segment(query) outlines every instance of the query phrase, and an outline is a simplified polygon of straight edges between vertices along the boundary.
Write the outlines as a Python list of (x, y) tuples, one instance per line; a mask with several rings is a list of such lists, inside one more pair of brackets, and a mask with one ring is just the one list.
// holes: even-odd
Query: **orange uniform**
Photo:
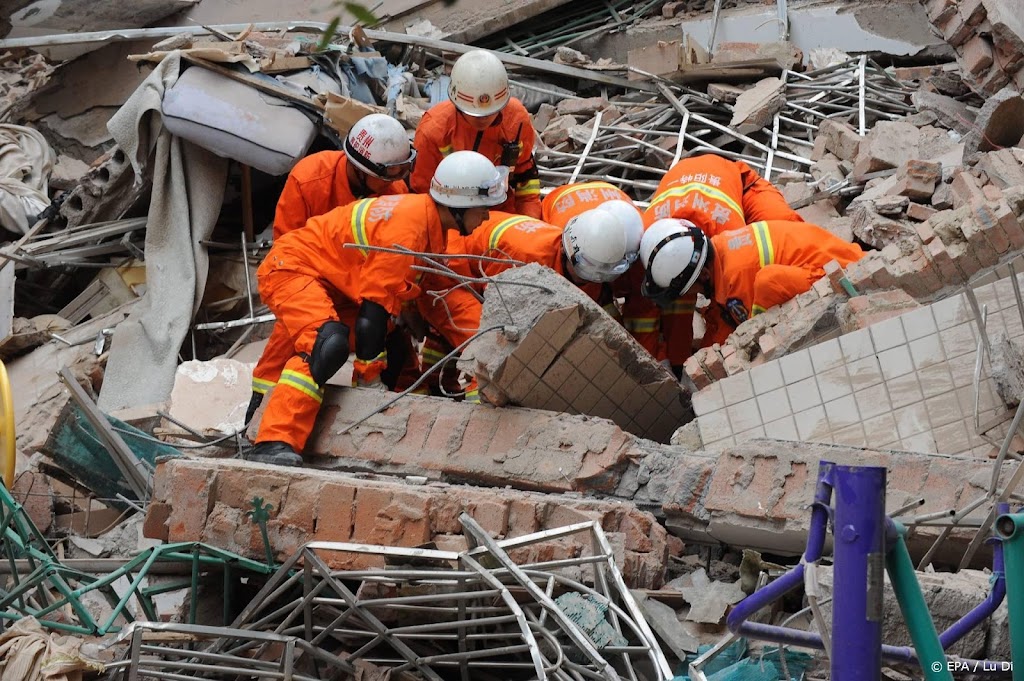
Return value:
[[(347, 173), (348, 159), (343, 151), (323, 151), (303, 158), (292, 168), (277, 204), (273, 228), (274, 241), (279, 240), (284, 234), (303, 227), (310, 218), (324, 214), (339, 206), (344, 206), (359, 200), (350, 187)], [(264, 350), (253, 371), (252, 388), (254, 393), (264, 395), (276, 384), (286, 363), (294, 354), (290, 336), (282, 325), (275, 323)], [(393, 182), (386, 187), (385, 195), (407, 194), (408, 190), (404, 182)], [(413, 367), (411, 373), (418, 373)]]
[[(779, 191), (742, 161), (733, 161), (717, 155), (705, 154), (682, 159), (664, 175), (644, 216), (645, 227), (659, 219), (672, 218), (690, 220), (710, 237), (725, 231), (743, 228), (749, 223), (765, 220), (803, 221), (799, 214), (791, 209)], [(692, 290), (666, 308), (662, 309), (661, 324), (669, 361), (674, 366), (680, 366), (692, 353), (693, 335), (693, 316), (696, 306), (696, 291)], [(733, 329), (722, 321), (722, 310), (708, 309), (704, 316), (706, 327), (703, 344), (707, 346), (715, 342), (724, 342)]]
[[(377, 303), (395, 317), (403, 305), (422, 294), (413, 269), (414, 257), (357, 248), (344, 248), (345, 244), (392, 247), (397, 244), (415, 251), (444, 252), (445, 235), (437, 208), (428, 195), (398, 195), (362, 200), (310, 219), (304, 228), (290, 232), (276, 242), (258, 271), (259, 293), (287, 332), (295, 352), (286, 364), (260, 423), (256, 442), (277, 441), (288, 443), (296, 452), (301, 452), (313, 427), (322, 400), (323, 389), (313, 380), (307, 359), (312, 352), (318, 329), (327, 321), (340, 321), (354, 330), (358, 307), (364, 300)], [(350, 347), (355, 348), (355, 335), (350, 333)]]
[[(343, 151), (324, 151), (304, 157), (295, 165), (289, 174), (277, 204), (273, 227), (274, 240), (286, 233), (304, 226), (311, 217), (322, 215), (337, 207), (350, 204), (366, 196), (356, 196), (349, 184), (347, 173), (348, 159)], [(382, 195), (406, 194), (409, 190), (403, 181), (389, 183)]]
[(418, 157), (409, 182), (413, 192), (425, 193), (429, 190), (431, 179), (442, 158), (455, 151), (470, 150), (479, 152), (497, 165), (508, 166), (510, 171), (509, 195), (507, 201), (494, 209), (540, 218), (541, 214), (539, 178), (533, 156), (535, 133), (530, 116), (518, 98), (511, 98), (492, 125), (481, 133), (473, 129), (450, 101), (437, 104), (425, 113), (418, 126), (414, 141)]
[(613, 200), (620, 200), (632, 203), (632, 199), (618, 188), (608, 183), (599, 181), (566, 185), (556, 188), (545, 197), (542, 204), (542, 218), (545, 222), (564, 228), (572, 218), (577, 216), (586, 211), (597, 208), (603, 203)]
[(721, 233), (711, 239), (714, 254), (712, 263), (713, 298), (728, 314), (733, 326), (771, 307), (781, 304), (810, 289), (824, 274), (823, 265), (834, 259), (844, 266), (861, 259), (865, 254), (859, 246), (839, 239), (823, 228), (803, 222), (777, 221), (760, 221), (738, 230)]

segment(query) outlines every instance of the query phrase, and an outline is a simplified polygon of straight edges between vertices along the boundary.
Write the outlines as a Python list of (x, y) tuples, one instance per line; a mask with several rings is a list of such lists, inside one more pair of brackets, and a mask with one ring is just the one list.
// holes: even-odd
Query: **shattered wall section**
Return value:
[(504, 271), (488, 288), (480, 328), (501, 324), (505, 329), (489, 333), (470, 344), (462, 358), (478, 378), (481, 394), (494, 405), (514, 404), (536, 408), (608, 418), (628, 432), (660, 442), (667, 442), (676, 429), (693, 418), (688, 396), (671, 374), (634, 341), (628, 332), (574, 285), (545, 267), (531, 265)]
[[(337, 473), (251, 464), (246, 462), (177, 459), (160, 463), (156, 472), (153, 502), (149, 506), (144, 535), (170, 542), (198, 540), (260, 560), (265, 554), (259, 526), (246, 515), (255, 496), (272, 505), (267, 529), (276, 560), (286, 560), (308, 541), (334, 541), (412, 547), (432, 542), (442, 550), (466, 550), (466, 541), (457, 517), (465, 510), (491, 535), (502, 539), (595, 519), (609, 535), (626, 583), (635, 588), (659, 588), (667, 556), (667, 533), (650, 514), (637, 510), (633, 505), (610, 500), (588, 500), (566, 496), (433, 483), (425, 485), (353, 477)], [(530, 556), (531, 563), (587, 554), (589, 548), (571, 537), (560, 544), (561, 551), (553, 552), (548, 544), (543, 555)], [(348, 564), (339, 564), (340, 553), (331, 567), (354, 569), (384, 567), (380, 556), (345, 554)]]

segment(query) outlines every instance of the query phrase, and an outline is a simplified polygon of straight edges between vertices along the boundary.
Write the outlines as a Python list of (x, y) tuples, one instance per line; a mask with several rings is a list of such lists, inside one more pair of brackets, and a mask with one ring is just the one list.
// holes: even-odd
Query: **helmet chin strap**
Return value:
[(465, 228), (465, 216), (466, 208), (458, 208), (448, 207), (456, 223), (459, 233), (463, 236), (469, 236)]
[(372, 192), (367, 182), (368, 174), (361, 170), (355, 168), (355, 174), (358, 181), (358, 186), (353, 188), (354, 189), (353, 194), (358, 198), (364, 198), (369, 196)]

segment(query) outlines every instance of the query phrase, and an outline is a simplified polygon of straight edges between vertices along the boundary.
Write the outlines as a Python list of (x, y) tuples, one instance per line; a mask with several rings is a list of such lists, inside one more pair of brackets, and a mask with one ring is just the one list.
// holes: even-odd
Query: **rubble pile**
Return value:
[[(1024, 310), (1018, 275), (1024, 259), (1024, 19), (1012, 0), (901, 0), (864, 11), (895, 12), (938, 42), (901, 54), (881, 29), (850, 54), (812, 42), (787, 14), (831, 12), (845, 22), (861, 8), (779, 2), (766, 23), (754, 1), (608, 2), (605, 6), (525, 0), (496, 9), (449, 3), (381, 3), (377, 24), (329, 25), (261, 6), (237, 25), (233, 2), (152, 2), (128, 13), (90, 16), (73, 36), (41, 35), (79, 21), (76, 8), (33, 19), (37, 3), (0, 17), (0, 90), (0, 551), (0, 677), (28, 667), (23, 646), (68, 652), (68, 674), (178, 678), (249, 674), (256, 678), (685, 678), (826, 678), (841, 654), (824, 639), (848, 606), (840, 554), (865, 537), (836, 519), (851, 508), (839, 471), (884, 471), (885, 552), (911, 563), (949, 659), (1012, 660), (1019, 628), (1005, 602), (1021, 501)], [(417, 268), (458, 283), (432, 296), (454, 322), (454, 289), (479, 293), (480, 323), (447, 367), (459, 389), (418, 384), (394, 393), (349, 386), (350, 362), (319, 388), (320, 413), (297, 468), (243, 460), (269, 400), (250, 418), (253, 370), (276, 320), (258, 294), (257, 269), (273, 245), (276, 202), (295, 162), (320, 150), (343, 148), (351, 126), (370, 113), (389, 114), (412, 136), (428, 110), (449, 100), (450, 65), (460, 55), (482, 46), (498, 56), (536, 131), (535, 157), (542, 194), (573, 183), (610, 182), (644, 210), (670, 167), (707, 153), (742, 162), (774, 186), (803, 219), (867, 253), (844, 268), (834, 259), (808, 290), (763, 311), (754, 305), (711, 344), (714, 306), (699, 281), (692, 349), (681, 368), (645, 349), (617, 291), (606, 304), (552, 269), (522, 262), (493, 277), (469, 278), (420, 253)], [(901, 621), (906, 592), (873, 563), (864, 567), (884, 623), (886, 678), (914, 678), (923, 655)], [(423, 323), (407, 308), (393, 321), (404, 329)], [(670, 218), (673, 202), (665, 200), (644, 218)], [(690, 314), (682, 297), (657, 314)], [(757, 254), (762, 268), (772, 265), (771, 242)], [(447, 353), (418, 341), (413, 353)]]

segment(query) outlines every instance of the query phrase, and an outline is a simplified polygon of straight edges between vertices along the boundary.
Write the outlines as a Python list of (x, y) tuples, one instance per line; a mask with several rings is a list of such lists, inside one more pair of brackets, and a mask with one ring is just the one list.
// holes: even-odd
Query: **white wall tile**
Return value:
[(901, 448), (907, 451), (933, 454), (937, 452), (935, 440), (930, 432), (924, 432), (909, 438), (905, 438), (900, 441)]
[(924, 396), (919, 383), (917, 373), (912, 373), (900, 377), (888, 380), (885, 384), (890, 397), (890, 402), (893, 409), (904, 407), (923, 400)]
[(906, 439), (921, 433), (930, 432), (931, 428), (926, 407), (923, 401), (903, 408), (892, 411), (900, 439)]
[(869, 328), (876, 352), (881, 352), (905, 344), (907, 339), (903, 327), (901, 316), (896, 316), (872, 324)]
[(779, 361), (769, 361), (750, 369), (751, 380), (755, 394), (759, 395), (782, 388), (785, 385)]
[(847, 371), (852, 385), (855, 391), (861, 389), (873, 386), (882, 382), (882, 374), (878, 360), (875, 354), (861, 359), (847, 365)]
[(803, 411), (821, 403), (821, 398), (815, 378), (811, 377), (793, 384), (786, 385), (789, 398), (789, 402), (794, 413)]
[(946, 357), (940, 337), (940, 334), (937, 333), (914, 340), (909, 343), (910, 354), (915, 368), (919, 370), (925, 367), (945, 361)]
[(790, 415), (792, 413), (786, 388), (780, 388), (778, 389), (758, 396), (757, 401), (762, 420), (769, 423)]
[(959, 294), (937, 302), (931, 306), (937, 326), (940, 331), (959, 324), (972, 318), (973, 314), (963, 294)]
[(937, 328), (934, 317), (932, 313), (932, 307), (928, 305), (908, 311), (902, 315), (904, 328), (908, 341), (914, 340), (936, 332)]
[(830, 431), (824, 407), (819, 405), (795, 414), (794, 417), (796, 423), (798, 435), (800, 440), (820, 442), (830, 442)]
[(906, 374), (914, 370), (914, 365), (911, 359), (911, 355), (907, 344), (903, 344), (878, 353), (878, 358), (883, 376), (887, 379), (898, 377)]
[(835, 444), (857, 447), (865, 447), (867, 444), (867, 440), (863, 425), (859, 423), (858, 424), (837, 430), (833, 434)]
[(874, 355), (874, 348), (869, 331), (866, 329), (862, 329), (846, 334), (839, 338), (840, 345), (847, 363), (850, 363)]
[(726, 406), (721, 387), (721, 382), (715, 382), (699, 391), (692, 396), (692, 403), (695, 413), (699, 416), (724, 408)]
[(890, 413), (886, 413), (871, 419), (866, 420), (863, 425), (867, 438), (868, 447), (882, 447), (895, 442), (899, 439), (893, 415)]
[(880, 414), (891, 410), (888, 394), (884, 384), (879, 384), (874, 386), (857, 391), (854, 394), (859, 412), (862, 419), (867, 420), (872, 418)]
[(824, 404), (830, 427), (834, 432), (848, 427), (855, 424), (859, 424), (862, 420), (860, 416), (854, 396), (852, 394), (841, 398), (827, 402)]
[(730, 406), (726, 408), (732, 428), (734, 434), (740, 433), (764, 424), (763, 423), (755, 399), (751, 399)]
[(928, 398), (953, 391), (954, 386), (951, 374), (948, 368), (945, 364), (938, 364), (926, 368), (918, 372), (918, 377), (924, 397)]
[(765, 432), (767, 437), (784, 440), (798, 440), (799, 438), (794, 418), (790, 416), (768, 423), (765, 427)]
[(809, 349), (813, 367), (816, 374), (820, 375), (821, 373), (843, 365), (846, 361), (838, 338), (815, 344)]
[(968, 322), (951, 327), (941, 331), (939, 335), (947, 358), (956, 357), (965, 354), (977, 352), (977, 343), (975, 326), (973, 322)]
[(728, 406), (754, 398), (754, 394), (749, 371), (745, 371), (728, 377), (718, 382), (721, 388), (725, 403)]
[(784, 380), (788, 386), (790, 385), (813, 376), (814, 371), (809, 352), (804, 350), (783, 357), (779, 360)]
[(701, 438), (705, 445), (732, 435), (733, 433), (726, 411), (722, 409), (707, 414), (698, 418), (698, 423), (701, 435)]
[(853, 393), (853, 389), (845, 367), (846, 366), (840, 366), (833, 369), (818, 373), (816, 377), (821, 397), (824, 403)]

